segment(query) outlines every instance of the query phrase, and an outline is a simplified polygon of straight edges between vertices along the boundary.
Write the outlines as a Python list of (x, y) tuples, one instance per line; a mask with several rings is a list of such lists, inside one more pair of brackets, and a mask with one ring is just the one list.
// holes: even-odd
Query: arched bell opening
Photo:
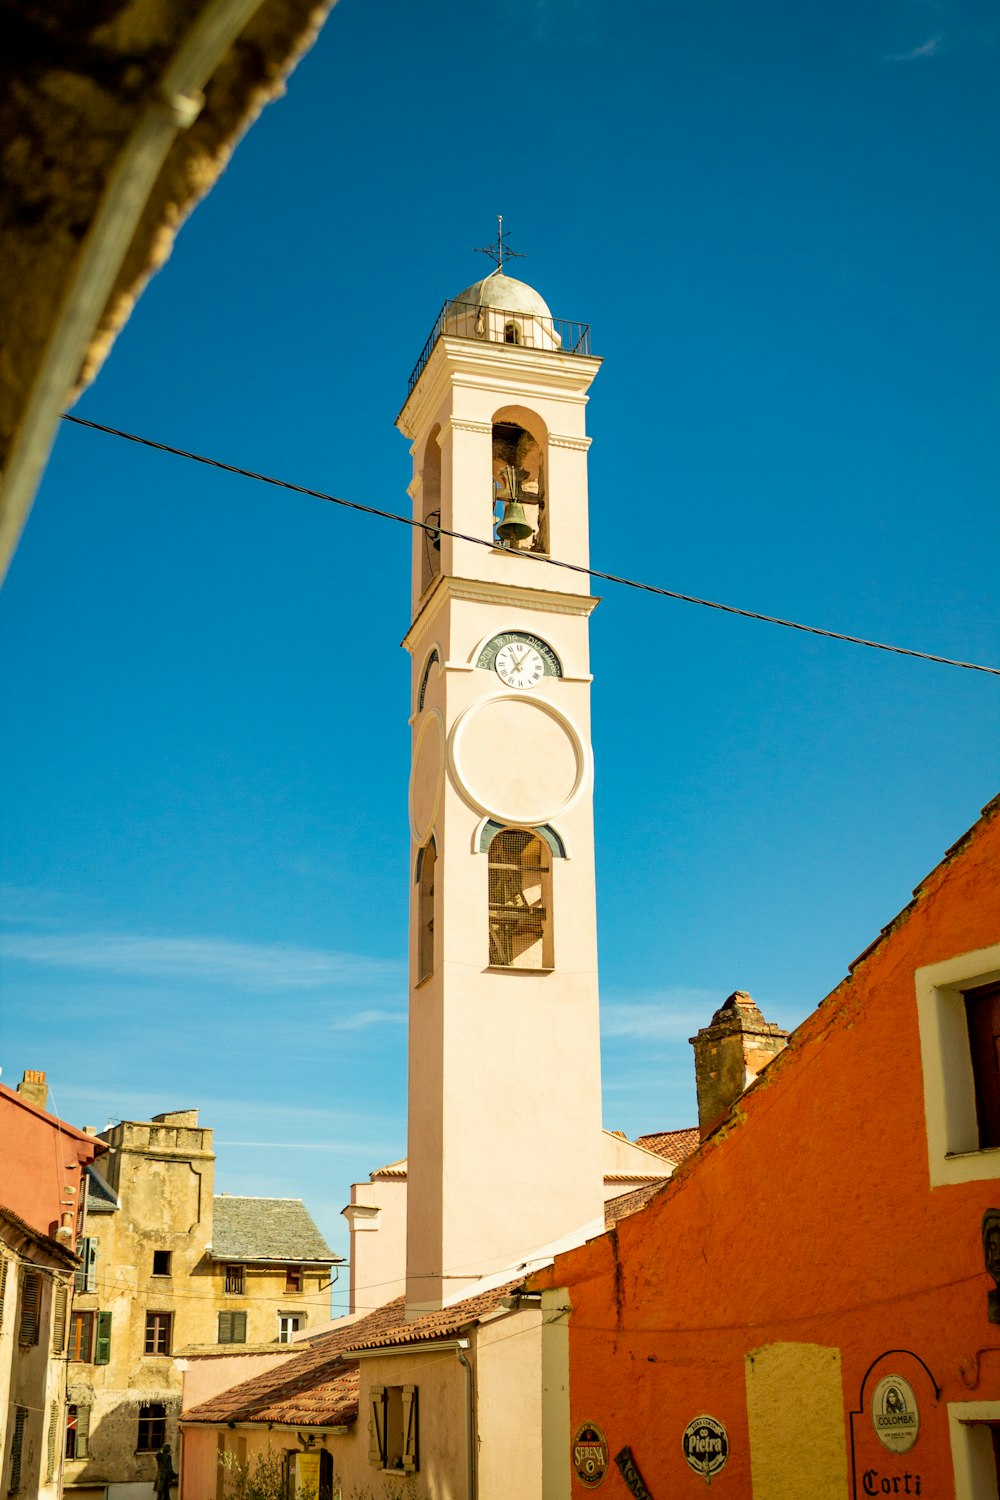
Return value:
[(525, 829), (503, 828), (491, 839), (488, 852), (488, 906), (489, 962), (494, 967), (542, 969), (552, 967), (551, 910), (551, 852), (547, 843), (535, 834)]
[[(513, 551), (548, 552), (548, 526), (545, 479), (547, 435), (544, 425), (536, 415), (520, 407), (502, 408), (492, 419), (492, 464), (494, 536), (498, 545)], [(520, 332), (515, 324), (509, 324), (515, 335)]]
[(417, 963), (416, 984), (431, 976), (434, 971), (435, 892), (436, 844), (432, 835), (427, 843), (418, 850), (416, 865), (417, 903), (417, 917), (418, 929), (416, 949)]
[[(431, 430), (425, 446), (422, 473), (422, 491), (421, 520), (427, 523), (441, 522), (441, 452), (439, 444), (440, 427), (436, 424)], [(441, 539), (439, 531), (424, 529), (418, 539), (421, 561), (421, 594), (441, 570)]]

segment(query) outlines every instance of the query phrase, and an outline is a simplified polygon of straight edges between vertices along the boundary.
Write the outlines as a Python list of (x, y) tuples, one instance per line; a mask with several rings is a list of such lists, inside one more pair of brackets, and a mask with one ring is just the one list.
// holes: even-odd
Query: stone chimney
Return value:
[(715, 1013), (709, 1026), (702, 1029), (690, 1041), (694, 1048), (700, 1136), (703, 1140), (726, 1116), (732, 1106), (765, 1067), (787, 1044), (788, 1032), (766, 1020), (748, 993), (738, 991), (733, 993)]
[(16, 1092), (30, 1103), (43, 1110), (47, 1108), (48, 1090), (45, 1071), (25, 1069), (22, 1080), (17, 1085)]

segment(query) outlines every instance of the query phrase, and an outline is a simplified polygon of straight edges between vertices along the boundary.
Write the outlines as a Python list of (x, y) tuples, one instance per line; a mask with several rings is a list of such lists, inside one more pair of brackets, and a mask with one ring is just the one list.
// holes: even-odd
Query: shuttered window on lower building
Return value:
[(67, 1411), (65, 1443), (65, 1457), (70, 1460), (83, 1459), (89, 1456), (89, 1435), (90, 1407), (74, 1403), (68, 1406)]
[(21, 1306), (18, 1337), (18, 1341), (21, 1346), (37, 1345), (39, 1341), (40, 1319), (41, 1277), (37, 1272), (25, 1271), (22, 1273), (21, 1292)]
[(21, 1489), (21, 1473), (24, 1430), (28, 1414), (27, 1407), (15, 1407), (14, 1424), (11, 1445), (9, 1494), (17, 1494)]
[(55, 1476), (57, 1456), (57, 1441), (59, 1430), (60, 1407), (58, 1402), (50, 1402), (48, 1429), (46, 1443), (46, 1482), (51, 1483)]
[(64, 1354), (66, 1342), (68, 1300), (68, 1287), (63, 1283), (57, 1283), (55, 1293), (55, 1304), (53, 1324), (53, 1334), (52, 1353), (59, 1355)]
[(0, 1324), (2, 1324), (3, 1307), (5, 1294), (8, 1268), (8, 1261), (6, 1257), (0, 1255)]
[(246, 1343), (247, 1315), (245, 1311), (237, 1311), (228, 1310), (218, 1312), (218, 1343)]

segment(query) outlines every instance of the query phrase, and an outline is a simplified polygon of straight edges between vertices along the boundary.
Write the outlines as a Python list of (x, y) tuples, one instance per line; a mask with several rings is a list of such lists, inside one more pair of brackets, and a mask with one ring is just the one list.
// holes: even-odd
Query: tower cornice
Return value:
[(443, 608), (452, 600), (484, 602), (535, 609), (549, 613), (588, 617), (601, 601), (599, 596), (555, 593), (542, 589), (439, 575), (424, 597), (418, 612), (401, 645), (412, 654), (420, 645)]
[(428, 407), (436, 409), (446, 388), (468, 384), (477, 389), (494, 388), (503, 395), (515, 387), (521, 396), (536, 395), (576, 402), (585, 401), (587, 391), (603, 361), (596, 356), (576, 354), (443, 335), (437, 342), (425, 367), (396, 419), (396, 425), (405, 436), (412, 439), (421, 428)]

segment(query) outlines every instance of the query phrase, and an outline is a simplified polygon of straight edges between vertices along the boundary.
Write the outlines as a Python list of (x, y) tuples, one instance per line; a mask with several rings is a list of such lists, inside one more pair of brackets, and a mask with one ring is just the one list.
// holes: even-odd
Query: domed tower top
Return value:
[(452, 300), (452, 308), (472, 306), (527, 314), (551, 320), (552, 315), (548, 306), (539, 293), (527, 283), (509, 276), (500, 267), (469, 287)]

